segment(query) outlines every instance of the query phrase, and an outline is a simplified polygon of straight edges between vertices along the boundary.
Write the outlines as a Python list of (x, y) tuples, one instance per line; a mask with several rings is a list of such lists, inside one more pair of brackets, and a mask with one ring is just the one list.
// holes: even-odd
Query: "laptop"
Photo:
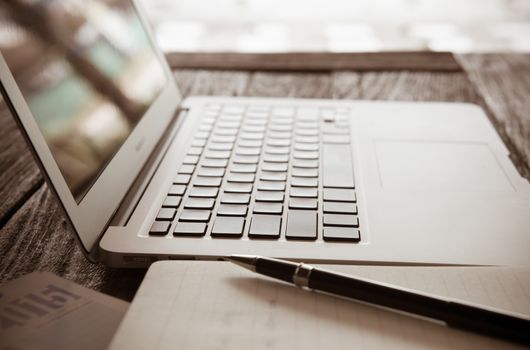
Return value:
[(219, 259), (229, 254), (244, 253), (315, 262), (390, 264), (511, 265), (530, 266), (530, 185), (520, 176), (509, 159), (509, 152), (480, 108), (470, 104), (343, 101), (282, 98), (206, 97), (182, 97), (173, 76), (148, 27), (145, 15), (135, 1), (28, 1), (10, 0), (1, 4), (0, 75), (3, 94), (49, 185), (61, 204), (72, 231), (87, 258), (115, 267), (144, 267), (157, 260), (178, 259)]

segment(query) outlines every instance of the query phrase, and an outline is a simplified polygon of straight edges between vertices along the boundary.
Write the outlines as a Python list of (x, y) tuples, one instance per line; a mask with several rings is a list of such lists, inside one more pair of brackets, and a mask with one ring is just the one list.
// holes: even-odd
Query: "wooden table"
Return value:
[[(481, 104), (511, 152), (514, 163), (522, 175), (530, 180), (530, 55), (520, 54), (460, 55), (450, 58), (445, 65), (438, 59), (410, 58), (405, 54), (388, 56), (360, 55), (344, 56), (331, 60), (332, 66), (326, 67), (328, 56), (306, 57), (310, 62), (296, 55), (284, 55), (281, 60), (307, 62), (299, 68), (291, 63), (286, 65), (266, 65), (259, 71), (259, 57), (254, 56), (247, 62), (235, 62), (223, 67), (208, 65), (208, 56), (202, 66), (219, 70), (176, 69), (176, 78), (184, 95), (213, 95), (386, 100), (468, 102)], [(52, 272), (86, 286), (131, 301), (145, 273), (145, 270), (118, 270), (87, 262), (78, 248), (72, 236), (66, 229), (65, 219), (37, 167), (8, 110), (2, 103), (0, 114), (0, 282), (8, 281), (33, 271), (44, 270)], [(187, 68), (176, 59), (171, 57), (171, 64)], [(250, 70), (234, 70), (239, 65)]]

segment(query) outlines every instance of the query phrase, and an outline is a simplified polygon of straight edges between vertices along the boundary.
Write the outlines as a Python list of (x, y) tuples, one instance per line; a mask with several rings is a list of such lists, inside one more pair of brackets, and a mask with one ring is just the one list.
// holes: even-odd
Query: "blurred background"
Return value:
[(350, 52), (405, 51), (500, 52), (530, 52), (530, 0), (272, 0), (141, 0), (155, 28), (157, 39), (165, 52), (216, 51), (239, 52)]

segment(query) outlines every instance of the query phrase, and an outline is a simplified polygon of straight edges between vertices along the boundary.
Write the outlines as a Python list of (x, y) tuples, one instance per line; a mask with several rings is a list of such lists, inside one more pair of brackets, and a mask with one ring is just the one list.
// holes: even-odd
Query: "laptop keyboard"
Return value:
[(194, 237), (267, 239), (276, 240), (284, 238), (288, 240), (358, 242), (360, 238), (358, 212), (351, 151), (348, 110), (344, 108), (306, 108), (263, 106), (224, 106), (217, 103), (205, 106), (201, 123), (184, 160), (149, 232), (150, 236)]

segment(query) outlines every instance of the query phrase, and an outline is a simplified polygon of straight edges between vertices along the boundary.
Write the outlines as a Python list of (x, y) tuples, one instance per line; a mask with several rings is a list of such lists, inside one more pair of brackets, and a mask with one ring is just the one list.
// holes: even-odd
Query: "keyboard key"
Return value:
[(253, 211), (254, 213), (263, 214), (274, 214), (281, 215), (283, 211), (283, 204), (281, 203), (258, 202), (257, 202), (256, 202), (254, 206)]
[(264, 133), (247, 132), (243, 132), (243, 130), (240, 135), (240, 139), (245, 140), (263, 140), (265, 135)]
[(260, 181), (258, 185), (258, 190), (267, 191), (284, 191), (286, 186), (284, 182), (278, 181)]
[(349, 214), (357, 214), (357, 206), (355, 203), (335, 202), (324, 202), (323, 205), (323, 209), (324, 213)]
[(261, 168), (263, 171), (280, 172), (286, 172), (288, 169), (288, 163), (277, 163), (263, 162)]
[(290, 210), (287, 215), (287, 219), (286, 236), (287, 239), (296, 239), (317, 240), (317, 212), (313, 211), (294, 210)]
[(186, 202), (185, 203), (184, 208), (189, 209), (213, 209), (213, 208), (215, 204), (215, 199), (211, 198), (188, 198)]
[(259, 161), (259, 156), (247, 156), (235, 155), (233, 158), (233, 163), (238, 164), (257, 164)]
[(286, 147), (290, 146), (291, 142), (290, 139), (268, 139), (266, 143), (269, 146)]
[(212, 125), (204, 124), (199, 126), (198, 131), (203, 132), (211, 132), (213, 128), (213, 126)]
[(293, 158), (296, 159), (313, 160), (317, 160), (319, 157), (319, 153), (317, 152), (297, 151), (296, 150), (293, 154)]
[(237, 145), (239, 146), (237, 147), (250, 148), (257, 148), (262, 147), (263, 142), (260, 140), (240, 140)]
[(218, 209), (217, 214), (219, 216), (246, 216), (248, 209), (249, 208), (245, 205), (229, 204), (221, 204)]
[(323, 224), (326, 226), (341, 226), (358, 227), (359, 225), (358, 217), (355, 215), (332, 214), (326, 214), (324, 215)]
[(155, 221), (152, 225), (149, 232), (149, 235), (159, 236), (163, 236), (167, 234), (169, 230), (171, 223), (168, 221)]
[(319, 166), (319, 160), (317, 159), (313, 160), (303, 159), (293, 159), (292, 164), (293, 167), (302, 168), (310, 168), (308, 169), (314, 168), (318, 168)]
[(267, 147), (265, 150), (266, 155), (267, 154), (278, 155), (285, 155), (290, 153), (290, 148), (288, 147)]
[(253, 164), (232, 164), (230, 168), (230, 171), (233, 173), (256, 173), (257, 169), (257, 165)]
[(307, 129), (318, 130), (320, 127), (319, 123), (315, 121), (297, 121), (296, 124), (295, 123), (297, 129)]
[(206, 232), (207, 223), (189, 222), (178, 222), (175, 227), (173, 234), (175, 236), (203, 236)]
[[(255, 123), (246, 123), (241, 127), (241, 131), (245, 133), (264, 133), (266, 130), (266, 124), (261, 122)], [(261, 140), (239, 140), (242, 141), (258, 141), (262, 144)]]
[(181, 214), (179, 220), (179, 222), (208, 222), (210, 218), (211, 212), (208, 210), (206, 210), (184, 209)]
[(194, 187), (190, 190), (189, 197), (216, 198), (218, 193), (218, 188), (214, 187)]
[(298, 143), (314, 144), (318, 144), (319, 142), (319, 137), (317, 136), (301, 136), (297, 135), (295, 138), (295, 142)]
[(222, 168), (226, 168), (228, 164), (228, 159), (214, 159), (204, 158), (201, 162), (201, 166), (204, 167)]
[(196, 165), (197, 164), (199, 160), (199, 156), (193, 155), (189, 155), (185, 157), (183, 161), (183, 164), (194, 165)]
[(317, 199), (307, 198), (290, 198), (289, 201), (289, 209), (293, 209), (316, 210), (318, 208), (318, 204)]
[(196, 139), (208, 139), (209, 135), (209, 133), (207, 132), (196, 132), (194, 136), (195, 136)]
[(350, 145), (322, 144), (323, 174), (323, 186), (326, 187), (349, 188), (355, 188), (352, 162), (351, 157), (351, 149)]
[(255, 179), (255, 174), (251, 173), (229, 173), (227, 181), (229, 182), (248, 183), (253, 183)]
[(192, 147), (204, 147), (206, 145), (207, 141), (206, 139), (194, 139), (191, 144)]
[(355, 190), (348, 189), (328, 188), (324, 188), (323, 191), (323, 197), (324, 201), (348, 202), (356, 202), (356, 194)]
[(207, 177), (220, 177), (224, 176), (225, 172), (225, 170), (226, 169), (222, 168), (201, 167), (198, 170), (197, 175)]
[(314, 169), (302, 168), (293, 167), (292, 172), (292, 176), (296, 177), (300, 177), (317, 178), (318, 176), (318, 169)]
[(203, 148), (201, 147), (190, 147), (188, 150), (187, 155), (192, 156), (200, 156), (202, 154), (203, 150)]
[(191, 180), (191, 175), (187, 174), (178, 174), (173, 181), (174, 184), (180, 184), (185, 185), (189, 184), (190, 178)]
[(241, 183), (229, 182), (223, 188), (224, 192), (231, 193), (250, 193), (252, 192), (253, 184), (251, 183)]
[(251, 156), (257, 156), (261, 154), (261, 148), (251, 148), (239, 147), (235, 149), (235, 153), (236, 155)]
[(350, 227), (323, 227), (323, 239), (326, 241), (347, 241), (356, 242), (360, 241), (360, 233), (358, 229)]
[(237, 137), (235, 136), (222, 136), (216, 135), (214, 136), (213, 136), (211, 141), (215, 143), (231, 143), (235, 142)]
[(283, 202), (285, 196), (284, 192), (276, 191), (257, 191), (256, 196), (255, 198), (256, 202)]
[(181, 196), (185, 193), (186, 189), (186, 186), (184, 185), (172, 185), (169, 190), (168, 193), (168, 195), (173, 196)]
[(234, 136), (238, 134), (238, 128), (224, 129), (219, 128), (215, 130), (214, 133), (217, 136)]
[(162, 207), (167, 208), (178, 208), (178, 205), (179, 207), (181, 201), (181, 197), (179, 196), (167, 196), (162, 205)]
[(156, 219), (158, 221), (171, 221), (174, 219), (176, 212), (177, 211), (173, 208), (161, 208), (158, 213)]
[(211, 235), (214, 237), (218, 236), (227, 237), (242, 237), (244, 225), (246, 220), (242, 217), (225, 217), (221, 216), (216, 218), (212, 230)]
[(193, 184), (194, 186), (201, 187), (220, 187), (220, 186), (222, 182), (222, 177), (207, 177), (199, 176), (194, 179)]
[(248, 204), (250, 201), (250, 195), (246, 194), (234, 193), (224, 193), (221, 198), (221, 203), (226, 204)]
[(207, 150), (205, 156), (205, 158), (214, 159), (229, 159), (231, 154), (231, 152), (229, 151), (215, 151)]
[(292, 177), (291, 180), (291, 186), (298, 187), (317, 187), (318, 185), (318, 179), (316, 178), (295, 177), (294, 177)]
[(194, 170), (195, 170), (195, 166), (193, 165), (182, 165), (180, 169), (179, 168), (179, 173), (182, 174), (193, 174)]
[(264, 171), (260, 173), (260, 180), (277, 181), (286, 181), (287, 177), (287, 175), (286, 173), (278, 172), (268, 172)]
[(320, 147), (319, 144), (300, 143), (295, 143), (294, 145), (294, 149), (297, 151), (318, 151)]
[(282, 132), (292, 131), (293, 127), (291, 124), (281, 124), (275, 123), (277, 124), (271, 124), (269, 128), (271, 131)]
[(235, 120), (226, 120), (226, 118), (221, 118), (221, 119), (216, 126), (217, 128), (226, 129), (230, 129), (239, 128), (240, 126), (240, 120), (239, 118)]
[(263, 158), (263, 159), (265, 162), (276, 163), (285, 163), (289, 162), (289, 155), (279, 155), (269, 154), (265, 154)]
[(218, 151), (231, 151), (233, 148), (233, 143), (211, 143), (208, 147), (209, 150)]
[(315, 198), (319, 197), (318, 196), (318, 190), (317, 188), (299, 187), (291, 187), (290, 192), (290, 196), (293, 197)]
[(256, 214), (252, 216), (249, 232), (249, 237), (254, 238), (280, 238), (281, 219), (282, 220), (281, 216), (273, 215)]
[(272, 131), (268, 133), (267, 138), (272, 139), (290, 139), (292, 135), (293, 134), (289, 131), (279, 131), (281, 132), (276, 131)]

